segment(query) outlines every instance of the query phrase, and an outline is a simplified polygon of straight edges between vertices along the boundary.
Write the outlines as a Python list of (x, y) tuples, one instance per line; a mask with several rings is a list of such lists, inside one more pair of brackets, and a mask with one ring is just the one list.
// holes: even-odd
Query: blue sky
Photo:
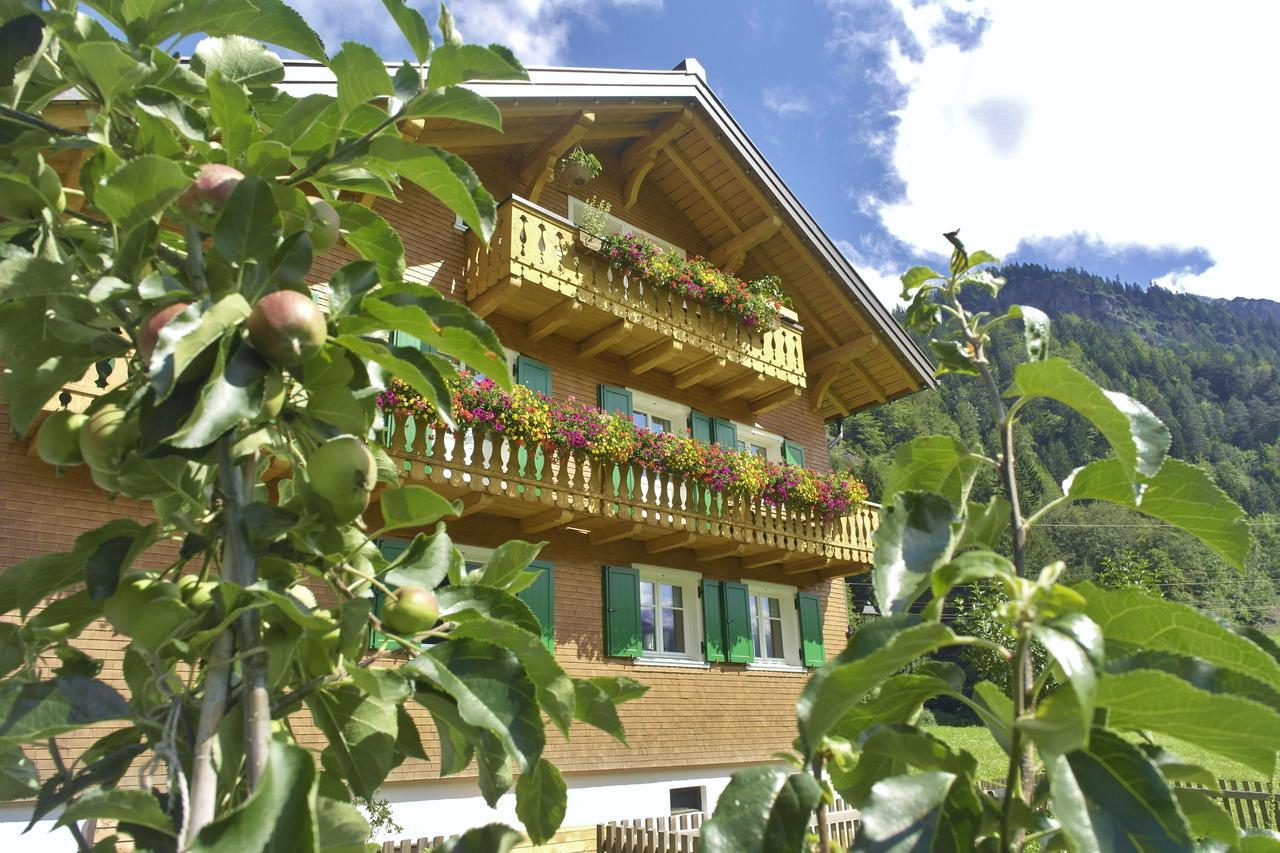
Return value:
[[(465, 38), (508, 43), (527, 64), (666, 69), (688, 56), (702, 61), (712, 87), (787, 183), (885, 300), (892, 299), (896, 274), (914, 262), (938, 260), (942, 232), (959, 226), (971, 248), (986, 247), (1007, 258), (1076, 267), (1145, 284), (1149, 281), (1214, 296), (1277, 296), (1265, 275), (1280, 176), (1272, 151), (1280, 119), (1253, 94), (1261, 81), (1280, 79), (1280, 68), (1265, 34), (1280, 29), (1277, 5), (1223, 2), (1207, 20), (1201, 6), (1147, 0), (1086, 0), (1053, 6), (1008, 0), (456, 0), (451, 6)], [(392, 55), (402, 49), (377, 0), (290, 0), (312, 21), (333, 50), (339, 38), (359, 38)]]

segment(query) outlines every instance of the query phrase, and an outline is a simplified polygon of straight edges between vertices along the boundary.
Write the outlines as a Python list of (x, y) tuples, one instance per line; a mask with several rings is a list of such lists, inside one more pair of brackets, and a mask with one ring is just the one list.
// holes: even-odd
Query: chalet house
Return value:
[[(420, 121), (403, 130), (467, 158), (499, 204), (497, 232), (487, 247), (436, 200), (410, 187), (399, 202), (370, 200), (398, 232), (407, 250), (407, 278), (466, 303), (497, 330), (517, 381), (548, 396), (622, 410), (651, 431), (688, 431), (703, 440), (829, 473), (826, 421), (930, 386), (931, 365), (728, 114), (693, 59), (670, 71), (533, 68), (529, 81), (475, 84), (503, 112), (504, 134), (454, 121)], [(733, 772), (789, 749), (795, 733), (794, 703), (812, 668), (843, 649), (848, 625), (844, 577), (868, 570), (876, 512), (865, 504), (834, 520), (737, 499), (619, 466), (596, 477), (495, 435), (454, 437), (402, 413), (388, 413), (382, 441), (403, 466), (403, 477), (461, 500), (466, 511), (448, 530), (470, 561), (510, 538), (545, 540), (536, 581), (523, 595), (542, 622), (545, 640), (570, 675), (624, 674), (650, 686), (647, 696), (619, 708), (631, 747), (582, 726), (569, 741), (549, 730), (548, 756), (563, 770), (570, 789), (562, 849), (593, 849), (596, 822), (711, 808)], [(0, 468), (5, 510), (0, 516), (0, 566), (71, 544), (76, 534), (118, 514), (147, 518), (150, 510), (97, 490), (82, 467), (57, 478), (6, 426), (0, 429)], [(603, 232), (637, 234), (750, 280), (776, 273), (792, 304), (776, 327), (760, 328), (654, 288), (606, 262), (597, 239), (576, 227), (592, 195), (612, 204)], [(511, 795), (494, 812), (485, 805), (471, 776), (440, 778), (436, 762), (408, 762), (394, 771), (383, 792), (405, 837), (445, 835), (497, 819), (517, 824)], [(604, 173), (583, 187), (569, 185), (559, 164), (576, 145), (600, 159)], [(117, 642), (107, 625), (85, 634), (112, 682), (124, 688)], [(332, 77), (322, 65), (289, 62), (286, 88), (299, 93), (331, 89)], [(318, 261), (316, 286), (354, 255), (341, 246)], [(30, 810), (20, 805), (0, 808), (0, 834), (6, 835)], [(303, 740), (320, 746), (323, 735), (305, 719), (296, 721)], [(89, 378), (71, 389), (80, 408), (97, 389)], [(421, 715), (426, 753), (439, 755), (429, 717)]]

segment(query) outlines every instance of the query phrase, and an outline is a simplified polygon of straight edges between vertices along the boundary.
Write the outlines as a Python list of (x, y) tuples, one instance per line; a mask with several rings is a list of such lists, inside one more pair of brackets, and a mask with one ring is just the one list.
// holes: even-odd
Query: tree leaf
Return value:
[(185, 3), (174, 16), (165, 19), (165, 34), (156, 34), (157, 42), (179, 33), (205, 33), (211, 36), (239, 35), (269, 43), (294, 51), (323, 64), (328, 60), (323, 45), (319, 38), (296, 11), (281, 0), (202, 0), (198, 3)]
[(937, 622), (926, 622), (916, 615), (902, 614), (878, 618), (868, 625), (861, 626), (844, 652), (814, 673), (796, 703), (797, 721), (802, 741), (810, 751), (870, 692), (912, 660), (935, 650), (956, 643), (956, 635), (947, 627)]
[(379, 340), (372, 340), (347, 334), (340, 334), (334, 339), (335, 343), (367, 362), (372, 362), (385, 370), (387, 374), (399, 378), (420, 394), (439, 413), (447, 425), (453, 423), (450, 414), (451, 403), (450, 391), (443, 378), (456, 372), (452, 363), (440, 355), (420, 351), (416, 347), (394, 346)]
[(614, 701), (603, 688), (588, 679), (573, 679), (575, 703), (574, 718), (609, 734), (624, 745), (628, 743)]
[(565, 816), (567, 801), (567, 786), (559, 770), (543, 757), (531, 769), (520, 775), (516, 785), (516, 814), (534, 843), (541, 844), (548, 842), (559, 828)]
[(1125, 395), (1101, 389), (1094, 381), (1062, 359), (1054, 358), (1017, 365), (1013, 386), (1006, 392), (1007, 396), (1020, 395), (1027, 399), (1044, 398), (1055, 400), (1072, 409), (1090, 421), (1104, 436), (1128, 471), (1151, 477), (1156, 475), (1164, 461), (1171, 439), (1169, 430), (1145, 405)]
[(106, 106), (111, 107), (116, 99), (139, 84), (152, 72), (152, 68), (130, 56), (116, 41), (104, 40), (77, 41), (64, 39), (59, 41), (71, 55), (100, 94)]
[[(1058, 703), (1071, 702), (1071, 713), (1065, 715), (1076, 725), (1071, 748), (1086, 744), (1092, 719), (1098, 678), (1095, 663), (1102, 663), (1102, 636), (1096, 625), (1086, 617), (1075, 614), (1049, 623), (1034, 623), (1028, 626), (1029, 634), (1043, 646), (1057, 665), (1067, 683), (1071, 685), (1071, 691), (1054, 691)], [(1070, 749), (1057, 749), (1062, 753)]]
[(359, 106), (380, 97), (391, 95), (393, 90), (391, 78), (387, 72), (384, 62), (372, 48), (357, 42), (347, 41), (329, 63), (335, 75), (339, 108), (343, 114), (349, 113)]
[(1072, 849), (1088, 853), (1123, 849), (1136, 850), (1192, 850), (1193, 846), (1188, 825), (1178, 808), (1168, 785), (1154, 765), (1135, 747), (1111, 732), (1096, 727), (1091, 734), (1088, 747), (1063, 755), (1042, 753), (1049, 781), (1053, 813), (1070, 839)]
[(424, 687), (420, 684), (414, 695), (415, 700), (429, 710), (437, 730), (441, 753), (441, 776), (453, 775), (462, 771), (470, 764), (474, 751), (472, 744), (481, 740), (481, 731), (462, 720), (455, 702), (447, 695)]
[[(491, 195), (484, 189), (472, 168), (458, 156), (437, 147), (420, 144), (392, 136), (379, 136), (370, 143), (370, 156), (384, 162), (407, 180), (433, 195), (458, 216), (487, 243), (492, 234), (496, 219), (496, 205)], [(441, 48), (434, 55), (430, 77), (440, 56)]]
[(1277, 746), (1280, 742), (1280, 714), (1275, 709), (1238, 695), (1211, 693), (1169, 673), (1153, 670), (1138, 670), (1129, 672), (1104, 675), (1098, 687), (1097, 704), (1108, 709), (1108, 725), (1113, 728), (1149, 729), (1166, 734), (1242, 763), (1270, 778), (1276, 770)]
[(406, 549), (397, 556), (388, 566), (383, 577), (385, 582), (397, 586), (417, 585), (434, 590), (448, 575), (450, 564), (456, 564), (461, 571), (462, 556), (453, 545), (442, 525), (434, 534), (417, 534)]
[(971, 551), (956, 556), (949, 562), (938, 568), (931, 577), (931, 584), (935, 602), (939, 600), (957, 586), (966, 585), (978, 580), (993, 578), (1013, 578), (1016, 572), (1013, 565), (1006, 557), (991, 551)]
[(131, 710), (119, 693), (103, 682), (78, 675), (37, 682), (0, 682), (0, 750), (6, 750), (12, 747), (75, 730), (96, 722), (131, 718)]
[(968, 501), (963, 528), (954, 548), (957, 551), (973, 547), (991, 550), (997, 548), (1011, 520), (1010, 504), (1003, 496), (995, 495), (986, 503)]
[[(429, 90), (423, 92), (404, 105), (403, 112), (405, 118), (417, 118), (424, 117), (450, 119), (479, 125), (502, 131), (502, 115), (493, 102), (469, 89), (454, 86), (441, 91)], [(424, 141), (431, 141), (428, 133)]]
[(457, 839), (449, 839), (434, 849), (433, 853), (510, 853), (514, 846), (522, 840), (521, 835), (514, 830), (504, 825), (494, 823), (468, 830)]
[(321, 754), (321, 761), (326, 769), (341, 775), (357, 796), (371, 798), (375, 795), (396, 762), (396, 743), (398, 727), (397, 703), (385, 697), (368, 692), (357, 685), (340, 685), (314, 692), (307, 697), (306, 703), (318, 726), (325, 735), (327, 744)]
[(1076, 469), (1063, 483), (1063, 492), (1072, 500), (1103, 500), (1132, 508), (1173, 525), (1193, 535), (1237, 568), (1242, 569), (1250, 547), (1250, 532), (1244, 511), (1216, 485), (1210, 475), (1201, 468), (1180, 460), (1167, 459), (1155, 476), (1135, 484), (1129, 481), (1119, 459), (1102, 459)]
[(418, 64), (423, 64), (431, 54), (433, 43), (429, 27), (419, 12), (403, 0), (383, 0), (383, 5), (409, 43)]
[(160, 801), (150, 791), (134, 789), (115, 788), (95, 790), (79, 797), (65, 807), (59, 817), (56, 826), (61, 827), (84, 819), (103, 819), (120, 821), (139, 825), (171, 836), (176, 834), (172, 819), (164, 810)]
[(103, 179), (100, 185), (95, 188), (92, 204), (125, 230), (139, 223), (156, 217), (167, 209), (190, 184), (192, 180), (178, 163), (167, 158), (153, 155), (143, 155), (128, 161)]
[(230, 80), (215, 68), (208, 76), (210, 111), (216, 126), (221, 130), (221, 140), (229, 161), (234, 163), (246, 152), (255, 129), (254, 119), (249, 100), (240, 83)]
[(864, 732), (876, 725), (907, 722), (919, 711), (925, 701), (936, 696), (959, 693), (964, 685), (964, 672), (953, 663), (929, 661), (919, 671), (892, 676), (876, 689), (875, 693), (850, 709), (831, 730), (831, 735), (855, 743)]
[(541, 629), (539, 622), (527, 604), (509, 592), (489, 587), (467, 585), (463, 586), (453, 585), (436, 590), (441, 616), (457, 620), (464, 617), (467, 612), (509, 622), (535, 635), (540, 635)]
[(324, 796), (317, 797), (316, 812), (319, 846), (320, 853), (366, 853), (368, 840), (371, 833), (369, 823), (359, 809), (351, 803)]
[(465, 580), (469, 583), (506, 589), (510, 582), (521, 575), (537, 557), (546, 542), (530, 543), (519, 540), (509, 540), (498, 547), (481, 568), (469, 574)]
[(1185, 605), (1148, 596), (1135, 589), (1105, 590), (1085, 581), (1075, 587), (1087, 600), (1085, 612), (1100, 628), (1108, 642), (1121, 642), (1133, 647), (1167, 651), (1199, 658), (1218, 666), (1233, 670), (1280, 689), (1280, 663), (1258, 645), (1222, 626), (1216, 620)]
[(78, 295), (82, 289), (72, 279), (72, 266), (33, 256), (16, 256), (0, 260), (0, 302), (6, 302), (34, 298), (63, 295)]
[(858, 744), (859, 755), (856, 767), (851, 772), (839, 773), (832, 767), (832, 782), (850, 805), (856, 808), (864, 808), (872, 798), (876, 784), (886, 778), (903, 774), (908, 767), (925, 771), (942, 771), (971, 782), (977, 770), (977, 761), (965, 751), (953, 749), (938, 737), (909, 725), (891, 724), (876, 727), (865, 732)]
[(1106, 673), (1118, 674), (1140, 670), (1157, 670), (1174, 675), (1201, 689), (1214, 693), (1226, 693), (1251, 699), (1280, 710), (1280, 691), (1260, 681), (1232, 670), (1213, 665), (1199, 658), (1164, 651), (1143, 650), (1119, 657), (1114, 655), (1106, 662)]
[(948, 436), (933, 435), (915, 438), (899, 446), (885, 478), (881, 501), (887, 501), (899, 491), (910, 490), (935, 493), (947, 499), (956, 507), (964, 507), (978, 469), (986, 461), (981, 456), (971, 453), (964, 443)]
[(545, 736), (536, 698), (536, 690), (514, 654), (496, 645), (473, 639), (464, 639), (435, 645), (403, 666), (401, 672), (423, 678), (455, 699), (461, 718), (469, 724), (491, 733), (502, 745), (506, 753), (524, 772), (539, 759), (545, 744)]
[(88, 591), (82, 589), (70, 595), (55, 600), (37, 613), (29, 620), (26, 626), (31, 635), (41, 639), (57, 640), (75, 637), (89, 624), (102, 615), (103, 607), (101, 603), (93, 600)]
[[(39, 601), (82, 580), (91, 561), (96, 560), (94, 587), (104, 591), (108, 584), (105, 578), (113, 566), (103, 562), (109, 556), (119, 559), (114, 564), (115, 576), (131, 567), (133, 561), (155, 541), (156, 528), (154, 524), (144, 527), (133, 520), (117, 519), (77, 537), (71, 551), (59, 554), (43, 554), (14, 565), (0, 574), (0, 613), (16, 607), (24, 618)], [(133, 547), (121, 553), (118, 543), (122, 538), (131, 542)]]
[(262, 410), (265, 379), (271, 367), (263, 356), (242, 340), (224, 338), (220, 347), (218, 361), (209, 377), (202, 386), (195, 408), (179, 430), (167, 438), (167, 443), (175, 448), (194, 449), (208, 446), (243, 420), (254, 420)]
[(378, 284), (377, 266), (372, 261), (356, 261), (344, 265), (334, 273), (329, 282), (329, 311), (331, 316), (338, 317), (357, 311), (363, 295)]
[(800, 850), (813, 812), (821, 796), (821, 790), (816, 780), (807, 773), (794, 773), (775, 766), (762, 766), (736, 772), (720, 797), (712, 817), (700, 829), (700, 849), (706, 853), (765, 853)]
[(924, 266), (914, 266), (901, 276), (903, 288), (901, 297), (903, 301), (912, 298), (912, 293), (928, 282), (934, 280), (945, 280), (945, 277), (931, 268)]
[(981, 804), (968, 779), (944, 771), (928, 771), (906, 776), (898, 776), (877, 782), (862, 812), (861, 848), (872, 851), (969, 850), (977, 833), (982, 816)]
[(312, 755), (302, 748), (273, 739), (264, 773), (257, 787), (242, 804), (218, 818), (201, 830), (191, 847), (192, 853), (238, 853), (249, 850), (279, 853), (310, 849), (318, 844), (315, 809), (317, 779)]
[(539, 705), (561, 732), (567, 736), (575, 713), (575, 691), (573, 683), (565, 673), (553, 655), (542, 642), (540, 635), (490, 617), (462, 614), (455, 616), (462, 621), (450, 632), (453, 638), (471, 638), (497, 644), (513, 653), (519, 660), (525, 673), (536, 687)]
[(365, 206), (354, 202), (336, 201), (333, 206), (339, 211), (341, 228), (346, 243), (363, 258), (372, 261), (376, 264), (380, 280), (385, 284), (395, 284), (403, 281), (405, 270), (405, 250), (398, 234), (381, 216)]
[(0, 750), (0, 802), (29, 799), (34, 797), (40, 789), (39, 777), (34, 764), (30, 761), (19, 747), (14, 746)]
[(440, 89), (472, 80), (528, 80), (527, 71), (508, 53), (476, 45), (452, 44), (446, 35), (445, 43), (436, 47), (432, 54), (426, 85), (428, 89)]
[(1050, 319), (1046, 313), (1035, 307), (1024, 305), (1012, 305), (1009, 310), (1009, 315), (1023, 320), (1026, 353), (1031, 361), (1042, 361), (1047, 358), (1050, 332)]
[(217, 71), (227, 82), (252, 88), (268, 86), (283, 81), (285, 77), (285, 70), (280, 58), (256, 40), (239, 35), (203, 39), (197, 44), (191, 58), (191, 70), (203, 77), (209, 78)]
[(928, 492), (901, 491), (881, 507), (879, 527), (875, 534), (875, 546), (873, 582), (881, 613), (890, 615), (901, 613), (918, 598), (928, 585), (933, 571), (951, 560), (959, 518), (955, 507), (943, 497)]
[(414, 527), (420, 527), (433, 524), (446, 516), (457, 516), (461, 511), (461, 503), (450, 501), (428, 487), (415, 485), (408, 485), (382, 491), (380, 498), (380, 506), (385, 531)]
[(214, 234), (214, 245), (221, 256), (233, 264), (240, 266), (251, 260), (264, 263), (271, 257), (277, 246), (281, 231), (281, 215), (267, 180), (257, 176), (246, 176), (235, 188), (216, 224)]

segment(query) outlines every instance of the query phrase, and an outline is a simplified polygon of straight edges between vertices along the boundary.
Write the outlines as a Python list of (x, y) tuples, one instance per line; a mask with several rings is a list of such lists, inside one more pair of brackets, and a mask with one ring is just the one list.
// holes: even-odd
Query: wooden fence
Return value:
[(1271, 784), (1259, 781), (1219, 779), (1219, 791), (1214, 791), (1200, 786), (1186, 785), (1177, 786), (1203, 792), (1220, 801), (1240, 829), (1259, 829), (1280, 830), (1280, 798)]
[[(700, 826), (711, 816), (704, 812), (691, 812), (675, 815), (611, 822), (597, 825), (597, 853), (696, 853), (699, 849)], [(860, 814), (838, 798), (834, 807), (828, 810), (828, 823), (832, 840), (847, 848), (852, 845), (859, 825)], [(815, 822), (810, 829), (817, 831)]]

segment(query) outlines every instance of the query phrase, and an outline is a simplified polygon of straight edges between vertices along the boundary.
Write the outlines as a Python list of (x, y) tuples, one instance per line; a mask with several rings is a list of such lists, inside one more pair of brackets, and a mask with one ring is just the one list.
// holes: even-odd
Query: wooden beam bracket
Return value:
[(519, 531), (524, 534), (533, 534), (563, 526), (572, 522), (575, 516), (573, 512), (556, 508), (519, 520)]
[(526, 337), (531, 341), (541, 340), (573, 320), (581, 312), (581, 303), (576, 299), (569, 296), (560, 301), (552, 308), (527, 323), (525, 327)]
[(512, 297), (522, 284), (522, 279), (514, 276), (509, 276), (469, 301), (468, 306), (472, 311), (482, 318), (487, 316), (491, 313), (503, 302)]
[(588, 358), (595, 356), (632, 331), (634, 327), (632, 323), (625, 319), (620, 319), (593, 334), (579, 344), (578, 349), (579, 357)]
[(730, 239), (710, 252), (707, 257), (710, 262), (730, 272), (736, 272), (744, 261), (746, 252), (769, 239), (781, 228), (782, 220), (776, 215), (770, 215), (760, 222)]
[(588, 535), (588, 539), (592, 545), (599, 546), (631, 537), (639, 530), (641, 525), (636, 522), (622, 521), (592, 530)]
[(741, 558), (743, 568), (748, 569), (752, 569), (759, 568), (781, 562), (787, 556), (789, 552), (781, 549), (773, 549), (768, 551), (756, 554), (745, 556)]
[(544, 186), (554, 179), (556, 166), (561, 156), (582, 139), (595, 123), (595, 113), (583, 111), (572, 116), (525, 157), (520, 169), (520, 181), (527, 189), (527, 199), (536, 203)]
[(647, 554), (656, 554), (691, 545), (696, 540), (696, 534), (683, 531), (678, 531), (645, 542), (645, 550)]
[(679, 389), (684, 390), (700, 382), (726, 366), (726, 358), (710, 355), (673, 373), (674, 385)]
[(690, 111), (686, 108), (668, 115), (645, 137), (631, 144), (622, 154), (621, 163), (625, 181), (623, 197), (623, 206), (629, 208), (635, 204), (643, 181), (655, 165), (658, 153), (687, 129), (690, 116)]
[(757, 416), (799, 398), (803, 390), (797, 386), (786, 386), (749, 402), (749, 407), (753, 415)]
[(876, 334), (867, 334), (810, 357), (806, 353), (805, 364), (806, 370), (810, 372), (819, 371), (831, 364), (844, 361), (849, 361), (879, 346), (880, 341)]
[(671, 338), (665, 338), (646, 346), (627, 358), (627, 367), (630, 372), (637, 375), (642, 374), (660, 365), (682, 350), (683, 343)]

